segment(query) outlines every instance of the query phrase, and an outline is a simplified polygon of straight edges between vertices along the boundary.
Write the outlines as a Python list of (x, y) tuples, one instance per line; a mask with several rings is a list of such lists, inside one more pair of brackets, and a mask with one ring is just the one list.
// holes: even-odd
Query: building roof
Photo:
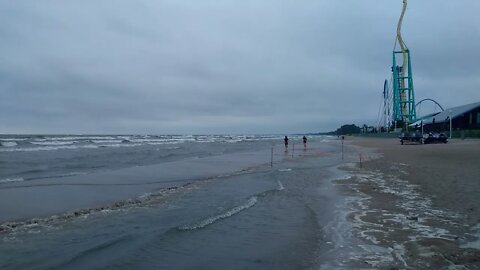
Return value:
[(467, 112), (475, 109), (480, 106), (480, 102), (475, 102), (477, 103), (473, 103), (469, 104), (446, 109), (443, 111), (439, 113), (437, 113), (421, 118), (415, 122), (410, 125), (416, 125), (416, 124), (420, 125), (422, 120), (424, 125), (433, 123), (433, 119), (435, 119), (435, 123), (441, 123), (448, 122), (450, 116), (454, 119), (462, 115)]

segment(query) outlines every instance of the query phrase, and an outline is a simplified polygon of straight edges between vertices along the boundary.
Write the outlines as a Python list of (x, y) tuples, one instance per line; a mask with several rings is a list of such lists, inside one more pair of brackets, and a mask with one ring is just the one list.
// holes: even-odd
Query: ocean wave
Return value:
[(0, 179), (0, 184), (5, 183), (20, 182), (24, 181), (24, 179), (20, 177), (16, 178), (10, 178)]
[(2, 138), (1, 141), (24, 141), (29, 139), (27, 138), (20, 138), (14, 137), (12, 138)]
[(131, 143), (133, 144), (128, 144), (122, 143), (124, 144), (118, 143), (116, 144), (100, 144), (97, 146), (102, 147), (133, 147), (140, 146), (143, 144), (139, 144)]
[(65, 149), (69, 149), (90, 148), (98, 148), (98, 146), (94, 145), (61, 145), (57, 146), (45, 146), (33, 147), (29, 147), (17, 148), (19, 147), (14, 148), (0, 149), (0, 152), (27, 152), (44, 151), (48, 151)]
[(46, 137), (46, 139), (59, 140), (64, 140), (68, 141), (73, 140), (113, 140), (117, 139), (117, 138), (110, 136), (64, 136), (58, 137), (52, 136), (54, 137)]
[(62, 145), (70, 145), (75, 143), (78, 141), (32, 141), (31, 144), (38, 145), (45, 145), (49, 146)]
[(178, 146), (174, 146), (170, 147), (167, 147), (164, 149), (169, 150), (175, 150), (182, 149), (182, 147)]
[(123, 142), (123, 140), (117, 139), (103, 139), (101, 140), (95, 139), (91, 140), (88, 140), (94, 143), (98, 143), (97, 144), (101, 143), (105, 144), (103, 143), (113, 143), (111, 144), (118, 143), (116, 144), (121, 143)]
[(172, 139), (152, 139), (136, 138), (132, 138), (128, 140), (132, 141), (130, 142), (145, 143), (163, 143), (172, 141)]
[(219, 220), (227, 218), (232, 216), (242, 211), (250, 208), (256, 204), (257, 202), (257, 197), (253, 197), (249, 198), (245, 203), (239, 206), (233, 208), (223, 213), (205, 219), (199, 222), (192, 225), (190, 225), (179, 227), (180, 230), (191, 230), (200, 229), (212, 224)]
[(47, 227), (51, 225), (58, 224), (57, 222), (62, 222), (77, 218), (87, 218), (89, 215), (99, 213), (106, 213), (123, 210), (135, 207), (143, 207), (160, 202), (165, 197), (191, 185), (191, 183), (186, 183), (179, 186), (167, 187), (151, 193), (146, 193), (135, 198), (118, 201), (108, 205), (91, 208), (76, 210), (65, 213), (44, 218), (35, 218), (23, 221), (11, 221), (3, 223), (0, 223), (0, 234), (24, 229), (33, 226), (42, 226)]
[(47, 151), (67, 149), (87, 148), (108, 147), (136, 146), (149, 145), (170, 145), (194, 143), (240, 143), (246, 141), (257, 141), (275, 139), (281, 138), (274, 135), (110, 135), (106, 136), (96, 135), (52, 135), (6, 136), (0, 136), (0, 152), (21, 151)]
[(285, 189), (282, 183), (278, 180), (277, 181), (278, 186), (277, 190), (281, 191)]
[(38, 143), (33, 145), (39, 145), (35, 147), (15, 147), (0, 149), (0, 152), (24, 152), (47, 151), (61, 150), (76, 149), (80, 149), (84, 148), (91, 149), (95, 149), (101, 147), (132, 147), (144, 145), (137, 143), (124, 143), (118, 142), (120, 143), (92, 143), (86, 144), (74, 143), (66, 144), (68, 143), (62, 144), (47, 144), (49, 143), (41, 144)]
[(18, 145), (17, 142), (13, 141), (1, 141), (0, 144), (1, 146), (6, 147), (14, 147)]

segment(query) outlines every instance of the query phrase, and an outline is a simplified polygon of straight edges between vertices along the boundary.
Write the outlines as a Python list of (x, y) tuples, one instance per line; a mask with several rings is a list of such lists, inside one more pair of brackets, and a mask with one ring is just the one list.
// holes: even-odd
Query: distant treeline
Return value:
[(335, 131), (328, 132), (324, 133), (320, 133), (320, 134), (325, 135), (342, 135), (353, 134), (357, 134), (361, 133), (361, 128), (357, 126), (354, 124), (346, 124), (348, 125), (343, 125)]

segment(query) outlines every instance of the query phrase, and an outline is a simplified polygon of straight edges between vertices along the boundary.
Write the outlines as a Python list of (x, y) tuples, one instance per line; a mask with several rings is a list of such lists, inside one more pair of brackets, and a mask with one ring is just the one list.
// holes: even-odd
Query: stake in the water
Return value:
[(341, 138), (342, 144), (342, 160), (344, 160), (344, 138), (343, 134)]
[(274, 148), (272, 145), (271, 150), (271, 167), (273, 167), (273, 158)]

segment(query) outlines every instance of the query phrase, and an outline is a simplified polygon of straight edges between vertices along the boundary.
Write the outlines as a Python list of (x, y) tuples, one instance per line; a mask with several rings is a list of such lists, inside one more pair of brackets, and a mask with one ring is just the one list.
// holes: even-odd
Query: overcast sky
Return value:
[[(138, 133), (142, 134), (269, 133), (292, 133), (330, 131), (345, 123), (376, 124), (382, 97), (383, 81), (390, 77), (391, 55), (395, 39), (396, 26), (401, 10), (401, 0), (182, 0), (103, 0), (42, 0), (22, 1), (0, 0), (0, 133)], [(404, 40), (411, 51), (416, 99), (433, 98), (446, 108), (480, 101), (480, 0), (410, 0), (403, 27)], [(424, 104), (419, 113), (435, 111), (435, 106)]]

